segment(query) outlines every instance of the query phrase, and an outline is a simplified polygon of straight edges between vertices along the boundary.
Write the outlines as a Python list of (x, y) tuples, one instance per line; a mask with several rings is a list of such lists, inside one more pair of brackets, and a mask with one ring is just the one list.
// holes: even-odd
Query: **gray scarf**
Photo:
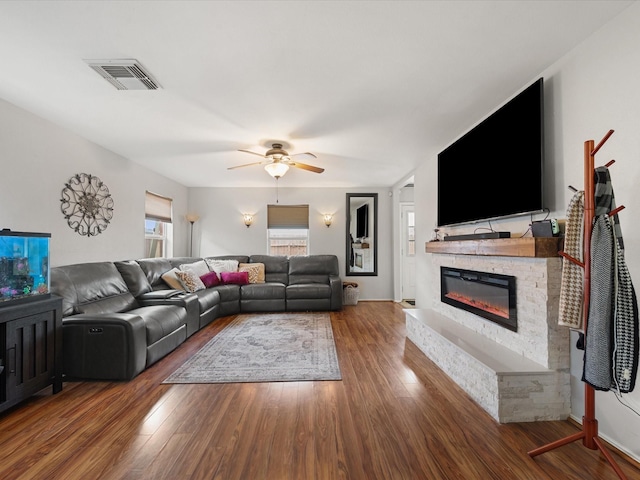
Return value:
[(616, 389), (621, 393), (631, 392), (634, 388), (638, 370), (639, 344), (639, 335), (638, 308), (634, 288), (625, 261), (621, 229), (617, 215), (609, 216), (609, 212), (615, 209), (614, 195), (609, 173), (607, 167), (598, 167), (595, 171), (595, 214), (591, 242), (591, 282), (589, 311), (585, 345), (583, 380), (598, 390)]

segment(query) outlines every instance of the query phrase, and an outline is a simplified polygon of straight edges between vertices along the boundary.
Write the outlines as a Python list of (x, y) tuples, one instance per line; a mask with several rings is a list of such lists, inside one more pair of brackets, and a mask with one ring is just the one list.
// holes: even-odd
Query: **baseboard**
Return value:
[[(626, 451), (621, 447), (617, 446), (615, 442), (605, 435), (598, 431), (598, 436), (604, 443), (607, 448), (613, 451), (628, 462), (635, 467), (640, 470), (640, 458), (637, 458), (630, 453)], [(582, 429), (582, 422), (575, 415), (570, 415), (567, 420), (574, 425), (580, 429)]]
[(393, 302), (395, 303), (393, 299), (360, 299), (357, 301), (362, 302)]

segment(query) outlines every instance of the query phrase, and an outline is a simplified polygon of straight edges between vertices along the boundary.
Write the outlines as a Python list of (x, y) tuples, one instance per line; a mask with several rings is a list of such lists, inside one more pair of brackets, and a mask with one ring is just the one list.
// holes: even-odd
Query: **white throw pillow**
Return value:
[(210, 258), (206, 258), (205, 261), (207, 265), (211, 271), (215, 271), (220, 278), (220, 273), (225, 272), (237, 272), (239, 263), (237, 260), (219, 260)]
[(184, 286), (180, 280), (175, 274), (181, 270), (174, 268), (164, 273), (161, 278), (172, 288), (179, 290), (184, 290)]
[(188, 271), (194, 273), (198, 278), (210, 272), (210, 270), (207, 263), (203, 260), (192, 263), (180, 265), (179, 269), (182, 271)]

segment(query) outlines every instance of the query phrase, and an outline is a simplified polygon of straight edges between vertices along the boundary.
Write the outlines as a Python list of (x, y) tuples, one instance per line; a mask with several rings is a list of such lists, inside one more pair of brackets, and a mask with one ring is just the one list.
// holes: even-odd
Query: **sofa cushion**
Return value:
[(265, 265), (265, 282), (274, 282), (288, 284), (289, 259), (285, 256), (267, 255), (254, 255), (250, 257), (249, 263), (261, 263)]
[(180, 280), (184, 287), (184, 290), (188, 292), (195, 292), (199, 290), (205, 289), (205, 286), (198, 276), (194, 272), (190, 271), (176, 271), (176, 277)]
[(200, 312), (205, 312), (209, 310), (220, 303), (221, 300), (220, 293), (216, 290), (212, 288), (209, 288), (201, 290), (195, 292), (199, 302)]
[(248, 272), (224, 272), (224, 271), (220, 273), (222, 283), (226, 284), (245, 285), (249, 283), (249, 277)]
[(176, 273), (181, 271), (177, 268), (172, 268), (161, 276), (162, 281), (172, 289), (181, 290), (185, 291), (184, 285), (182, 284), (181, 280), (177, 277)]
[(219, 260), (206, 258), (205, 260), (207, 265), (211, 271), (215, 271), (219, 276), (221, 280), (222, 279), (220, 274), (224, 272), (237, 272), (239, 263), (237, 260), (231, 260), (233, 259), (225, 260)]
[(194, 257), (188, 256), (190, 257), (171, 257), (167, 259), (170, 263), (172, 267), (180, 267), (180, 265), (194, 263), (203, 259), (199, 257)]
[(338, 261), (336, 255), (313, 255), (309, 256), (294, 256), (289, 259), (289, 285), (316, 283), (325, 284), (329, 284), (329, 276), (335, 276), (339, 275)]
[(51, 271), (51, 293), (63, 297), (63, 316), (85, 312), (100, 311), (120, 312), (136, 307), (137, 303), (115, 265), (111, 262), (95, 262), (54, 267)]
[(210, 272), (209, 268), (204, 260), (201, 260), (196, 262), (185, 264), (181, 264), (178, 268), (182, 271), (189, 271), (195, 274), (198, 278), (201, 276), (206, 274)]
[(314, 283), (316, 284), (311, 284), (289, 285), (286, 289), (286, 294), (287, 300), (292, 299), (314, 299), (331, 298), (331, 288), (328, 284), (324, 284)]
[(262, 283), (260, 284), (249, 284), (241, 286), (241, 300), (256, 300), (285, 299), (285, 285), (280, 283)]
[(241, 263), (238, 267), (239, 272), (248, 272), (249, 283), (265, 283), (265, 267), (263, 263)]
[(162, 280), (162, 275), (174, 268), (167, 258), (147, 258), (137, 260), (137, 262), (145, 273), (148, 281), (153, 288), (166, 288), (167, 284)]
[(147, 306), (134, 309), (127, 313), (138, 315), (143, 319), (146, 330), (147, 346), (152, 345), (179, 328), (186, 322), (186, 311), (181, 307), (173, 305), (160, 305), (156, 306)]
[(209, 271), (209, 272), (201, 276), (200, 275), (200, 279), (203, 283), (205, 287), (206, 288), (210, 288), (216, 286), (220, 284), (220, 280), (217, 273), (214, 271)]
[(116, 295), (109, 296), (102, 298), (96, 298), (83, 303), (78, 304), (75, 309), (75, 312), (81, 314), (88, 314), (95, 315), (107, 313), (123, 313), (139, 307), (139, 305), (131, 293), (127, 291)]
[(129, 290), (133, 295), (134, 297), (138, 297), (143, 294), (152, 291), (152, 287), (147, 278), (145, 273), (137, 262), (133, 260), (127, 261), (118, 261), (114, 263), (119, 272), (125, 281)]
[(216, 255), (218, 256), (213, 256), (205, 257), (205, 262), (207, 259), (212, 260), (234, 260), (238, 262), (239, 263), (248, 263), (249, 261), (249, 256), (243, 255)]
[(222, 284), (217, 286), (210, 289), (219, 292), (221, 302), (238, 302), (240, 299), (240, 286), (235, 284), (228, 284), (222, 285)]
[(50, 289), (52, 293), (62, 298), (62, 314), (64, 317), (75, 314), (75, 307), (77, 303), (77, 296), (73, 282), (64, 267), (53, 267), (50, 272)]

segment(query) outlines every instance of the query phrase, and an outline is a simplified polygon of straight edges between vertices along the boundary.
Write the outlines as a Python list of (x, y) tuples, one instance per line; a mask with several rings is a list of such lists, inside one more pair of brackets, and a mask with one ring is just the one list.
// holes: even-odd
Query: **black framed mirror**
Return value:
[(346, 193), (346, 276), (377, 276), (377, 225), (378, 193)]

